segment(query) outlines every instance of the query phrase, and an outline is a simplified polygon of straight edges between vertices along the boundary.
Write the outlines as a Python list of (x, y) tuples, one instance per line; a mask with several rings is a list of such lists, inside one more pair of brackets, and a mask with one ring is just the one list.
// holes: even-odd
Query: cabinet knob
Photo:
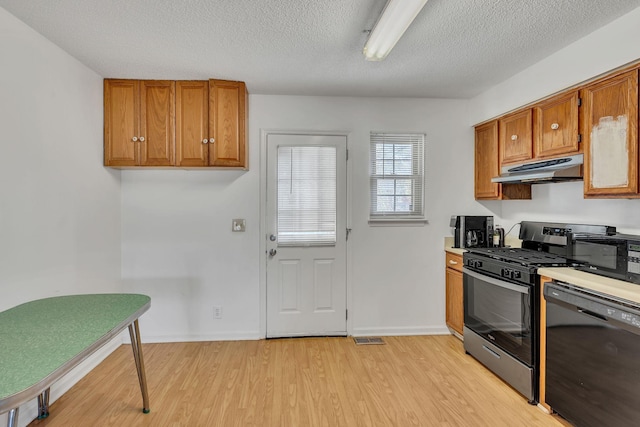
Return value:
[(145, 140), (146, 139), (142, 136), (140, 137), (139, 138), (140, 142), (144, 142)]
[(514, 141), (516, 141), (518, 138), (518, 136), (514, 134), (514, 135), (511, 136), (511, 140)]
[(214, 138), (210, 138), (209, 141), (209, 143), (214, 143), (215, 141), (215, 139)]
[(551, 123), (551, 128), (552, 130), (556, 130), (559, 129), (559, 124), (557, 123), (553, 123), (552, 125)]
[(132, 141), (135, 142), (139, 141), (138, 140), (138, 138), (134, 136), (133, 138), (132, 136)]
[(202, 140), (203, 145), (204, 144), (207, 144), (208, 143), (208, 139), (206, 138)]

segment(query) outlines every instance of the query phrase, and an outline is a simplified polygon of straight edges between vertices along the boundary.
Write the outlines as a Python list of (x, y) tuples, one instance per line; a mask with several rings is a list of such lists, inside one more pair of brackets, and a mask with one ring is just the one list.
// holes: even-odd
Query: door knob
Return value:
[(276, 249), (272, 249), (269, 251), (269, 255), (272, 257), (276, 255), (277, 253)]

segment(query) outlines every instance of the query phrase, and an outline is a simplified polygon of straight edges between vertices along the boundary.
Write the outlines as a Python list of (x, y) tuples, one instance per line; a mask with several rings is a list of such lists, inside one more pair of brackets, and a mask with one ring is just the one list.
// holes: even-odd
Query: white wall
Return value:
[[(481, 122), (586, 80), (640, 58), (640, 7), (624, 16), (532, 66), (515, 76), (477, 96), (469, 102), (470, 125)], [(584, 200), (582, 182), (533, 185), (532, 201), (501, 201), (501, 212), (495, 211), (501, 221), (507, 228), (521, 220), (533, 220), (564, 221), (613, 225), (623, 232), (640, 234), (640, 200)]]
[[(2, 153), (0, 160), (0, 311), (30, 300), (57, 295), (120, 291), (120, 192), (119, 173), (102, 167), (102, 78), (5, 11), (0, 7), (0, 142)], [(20, 422), (23, 426), (35, 413), (32, 406), (21, 410)], [(53, 387), (52, 398), (56, 398), (59, 388)], [(6, 416), (0, 416), (0, 424), (6, 424)]]
[[(260, 132), (264, 129), (285, 129), (335, 131), (349, 131), (351, 181), (352, 233), (349, 243), (351, 255), (351, 291), (349, 304), (353, 333), (431, 333), (444, 331), (444, 272), (443, 237), (449, 234), (448, 219), (454, 213), (487, 213), (486, 209), (473, 201), (472, 155), (464, 156), (473, 137), (466, 113), (466, 102), (457, 100), (372, 99), (251, 95), (249, 121), (250, 170), (246, 172), (230, 171), (122, 171), (122, 274), (127, 289), (152, 295), (152, 309), (141, 319), (145, 339), (154, 341), (253, 338), (264, 336), (264, 323), (260, 321), (262, 274), (260, 267), (266, 258), (260, 252)], [(368, 139), (370, 130), (397, 131), (423, 131), (427, 133), (427, 211), (430, 223), (422, 227), (372, 227), (368, 226)], [(246, 233), (231, 233), (232, 218), (246, 218)], [(223, 305), (223, 320), (213, 320), (213, 305)]]

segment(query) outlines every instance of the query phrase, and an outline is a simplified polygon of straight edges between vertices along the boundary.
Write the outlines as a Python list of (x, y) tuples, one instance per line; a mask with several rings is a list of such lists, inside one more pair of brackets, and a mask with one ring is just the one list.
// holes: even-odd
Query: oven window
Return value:
[(513, 285), (522, 290), (519, 291), (499, 286), (464, 274), (464, 303), (465, 315), (464, 322), (466, 326), (486, 339), (527, 363), (531, 364), (533, 359), (532, 352), (532, 331), (531, 296), (528, 287)]
[(490, 285), (473, 286), (473, 309), (472, 316), (481, 321), (495, 331), (504, 333), (506, 338), (518, 345), (522, 345), (523, 321), (525, 310), (522, 303), (521, 294), (507, 289), (495, 287)]

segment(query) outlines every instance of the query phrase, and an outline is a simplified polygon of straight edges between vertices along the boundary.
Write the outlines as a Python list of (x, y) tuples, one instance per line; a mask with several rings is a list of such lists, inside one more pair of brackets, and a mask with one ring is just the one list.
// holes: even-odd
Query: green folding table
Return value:
[(45, 418), (49, 412), (49, 393), (51, 385), (121, 332), (128, 327), (143, 400), (143, 412), (149, 413), (149, 402), (140, 336), (138, 318), (150, 308), (150, 297), (138, 294), (91, 294), (54, 297), (28, 302), (0, 313), (0, 414), (9, 412), (7, 427), (16, 427), (19, 406), (38, 396), (38, 418)]

